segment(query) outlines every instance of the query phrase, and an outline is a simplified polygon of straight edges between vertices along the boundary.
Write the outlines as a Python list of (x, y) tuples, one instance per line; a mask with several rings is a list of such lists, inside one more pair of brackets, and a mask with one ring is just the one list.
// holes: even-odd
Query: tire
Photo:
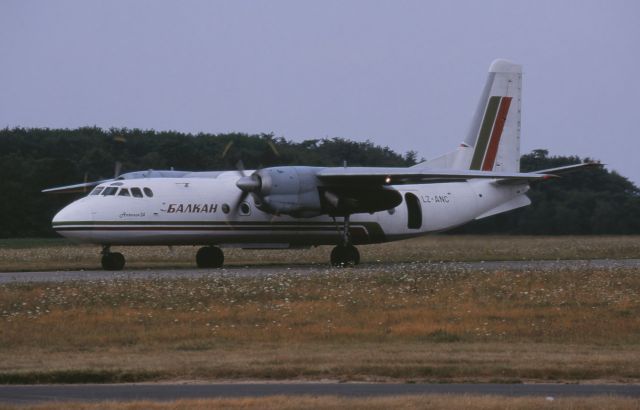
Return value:
[(210, 246), (208, 247), (203, 247), (199, 249), (196, 255), (196, 263), (199, 268), (219, 268), (223, 266), (224, 260), (224, 255), (221, 249), (216, 247)]
[(115, 271), (119, 271), (123, 269), (125, 265), (125, 257), (120, 253), (117, 252), (113, 253), (108, 253), (103, 255), (101, 261), (102, 266), (104, 270)]
[(360, 256), (359, 252), (356, 247), (351, 245), (347, 246), (342, 246), (340, 245), (333, 248), (330, 258), (332, 266), (337, 267), (345, 267), (358, 265), (360, 261)]
[(360, 262), (360, 254), (358, 250), (355, 246), (350, 245), (346, 247), (347, 255), (348, 253), (348, 258), (349, 262), (353, 265), (358, 265)]
[(332, 266), (337, 267), (344, 267), (344, 247), (340, 246), (337, 246), (332, 249), (330, 257), (330, 261)]

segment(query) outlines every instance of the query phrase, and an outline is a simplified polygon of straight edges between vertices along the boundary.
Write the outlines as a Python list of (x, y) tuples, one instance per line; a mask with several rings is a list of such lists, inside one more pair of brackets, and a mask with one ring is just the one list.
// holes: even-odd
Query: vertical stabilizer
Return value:
[(520, 131), (522, 66), (506, 60), (497, 59), (490, 66), (489, 73), (474, 115), (464, 142), (454, 151), (414, 166), (422, 168), (433, 168), (516, 172), (520, 171)]
[(465, 159), (468, 164), (468, 169), (490, 171), (520, 171), (520, 134), (522, 66), (500, 58), (491, 64), (487, 81), (464, 143), (466, 147), (472, 148)]

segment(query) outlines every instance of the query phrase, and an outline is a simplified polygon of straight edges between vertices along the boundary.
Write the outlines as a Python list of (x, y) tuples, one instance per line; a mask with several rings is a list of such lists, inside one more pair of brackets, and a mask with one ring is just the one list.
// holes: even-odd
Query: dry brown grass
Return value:
[(122, 279), (39, 284), (19, 283), (0, 286), (0, 371), (9, 382), (14, 375), (38, 372), (103, 372), (140, 374), (139, 379), (196, 378), (333, 378), (355, 380), (527, 380), (640, 379), (640, 276), (636, 270), (626, 268), (598, 269), (553, 269), (549, 271), (474, 271), (437, 265), (408, 264), (341, 270), (326, 269), (315, 275), (299, 274), (294, 270), (259, 277), (209, 276), (193, 279)]
[[(562, 237), (526, 236), (468, 236), (434, 235), (398, 242), (360, 247), (363, 262), (389, 261), (396, 262), (507, 260), (629, 258), (640, 258), (640, 236), (566, 236)], [(88, 245), (71, 245), (66, 242), (1, 240), (0, 245), (0, 271), (87, 269), (100, 269), (99, 247)], [(306, 250), (270, 250), (266, 251), (229, 249), (225, 250), (226, 262), (231, 265), (258, 264), (288, 265), (293, 262), (312, 263), (326, 265), (331, 248), (323, 246)], [(182, 267), (193, 267), (197, 247), (181, 246), (170, 251), (165, 247), (118, 247), (113, 249), (121, 252), (127, 257), (127, 268)]]
[(612, 382), (637, 382), (640, 378), (639, 350), (636, 346), (620, 347), (534, 343), (436, 343), (361, 343), (343, 344), (322, 343), (264, 344), (257, 342), (221, 346), (197, 345), (198, 341), (178, 349), (138, 347), (57, 351), (24, 348), (4, 350), (0, 353), (0, 374), (4, 383), (95, 382), (124, 382), (151, 380), (303, 380), (431, 382), (503, 382), (601, 380)]
[(407, 396), (368, 398), (349, 398), (329, 396), (314, 397), (306, 396), (280, 396), (257, 398), (243, 398), (188, 400), (169, 402), (136, 401), (132, 402), (70, 403), (53, 403), (25, 406), (4, 406), (0, 405), (0, 409), (47, 410), (64, 408), (71, 410), (165, 410), (188, 409), (194, 410), (215, 409), (351, 409), (369, 410), (398, 408), (407, 409), (444, 409), (495, 410), (512, 409), (517, 410), (542, 409), (618, 409), (622, 410), (639, 409), (640, 403), (639, 399), (612, 397), (565, 398), (523, 397), (474, 396), (424, 395), (426, 396)]

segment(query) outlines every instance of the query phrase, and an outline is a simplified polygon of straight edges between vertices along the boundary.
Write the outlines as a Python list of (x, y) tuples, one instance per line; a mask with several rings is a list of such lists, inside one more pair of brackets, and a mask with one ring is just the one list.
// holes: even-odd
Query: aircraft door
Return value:
[(407, 208), (407, 227), (410, 229), (420, 229), (422, 225), (422, 211), (420, 201), (416, 195), (412, 193), (405, 193), (405, 200)]

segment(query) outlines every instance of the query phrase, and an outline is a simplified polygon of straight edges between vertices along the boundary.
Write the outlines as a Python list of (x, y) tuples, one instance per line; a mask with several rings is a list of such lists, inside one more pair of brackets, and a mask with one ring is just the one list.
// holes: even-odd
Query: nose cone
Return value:
[(61, 235), (66, 237), (83, 241), (91, 240), (91, 236), (93, 221), (91, 208), (88, 201), (81, 199), (70, 204), (57, 213), (52, 220), (52, 226), (55, 231)]
[(241, 178), (236, 182), (236, 186), (240, 189), (245, 192), (255, 192), (259, 191), (261, 187), (261, 183), (259, 175), (252, 174), (254, 175), (246, 176)]

